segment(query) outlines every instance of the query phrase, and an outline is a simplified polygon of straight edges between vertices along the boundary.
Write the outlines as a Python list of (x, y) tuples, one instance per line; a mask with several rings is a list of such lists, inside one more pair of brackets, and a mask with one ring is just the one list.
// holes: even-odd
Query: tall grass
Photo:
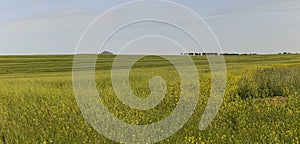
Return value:
[(242, 99), (251, 98), (262, 98), (278, 96), (282, 96), (286, 97), (293, 94), (298, 93), (299, 93), (300, 89), (300, 70), (299, 68), (287, 67), (269, 67), (265, 68), (258, 68), (245, 74), (244, 73), (238, 83), (238, 94)]

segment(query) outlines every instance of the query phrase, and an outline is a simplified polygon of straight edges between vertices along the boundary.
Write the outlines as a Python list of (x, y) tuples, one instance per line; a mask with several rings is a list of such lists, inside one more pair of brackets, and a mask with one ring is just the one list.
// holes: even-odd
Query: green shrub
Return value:
[(281, 67), (270, 67), (266, 68), (257, 68), (256, 70), (246, 73), (244, 73), (238, 82), (238, 95), (243, 99), (244, 99), (252, 97), (257, 98), (261, 98), (279, 96), (288, 96), (292, 94), (298, 93), (300, 90), (300, 70), (299, 68)]

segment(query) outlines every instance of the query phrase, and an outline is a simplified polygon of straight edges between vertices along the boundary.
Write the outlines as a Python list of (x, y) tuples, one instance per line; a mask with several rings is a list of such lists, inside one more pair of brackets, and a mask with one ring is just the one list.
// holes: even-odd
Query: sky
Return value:
[[(219, 41), (222, 48), (222, 52), (233, 53), (276, 53), (285, 52), (300, 53), (300, 0), (294, 0), (205, 0), (174, 0), (171, 2), (175, 2), (189, 8), (201, 16), (211, 29)], [(39, 0), (14, 0), (8, 1), (4, 0), (0, 0), (0, 55), (37, 54), (72, 54), (76, 53), (77, 44), (88, 25), (97, 17), (113, 7), (131, 1), (125, 0), (92, 0), (88, 1), (78, 0), (68, 0), (64, 1), (58, 0), (45, 1)], [(108, 43), (100, 51), (107, 50), (114, 53), (129, 54), (176, 54), (189, 51), (189, 47), (193, 47), (192, 44), (186, 45), (183, 49), (175, 45), (174, 41), (167, 39), (169, 35), (172, 39), (178, 42), (189, 43), (188, 38), (179, 30), (173, 27), (162, 24), (150, 22), (144, 22), (134, 25), (134, 24), (114, 35)], [(102, 28), (97, 29), (93, 32), (95, 40), (97, 40), (97, 34), (101, 35), (106, 32), (101, 29), (108, 29), (120, 20), (113, 19), (102, 22)], [(184, 15), (177, 14), (177, 21), (182, 21), (196, 29), (198, 25), (194, 25), (193, 21)], [(128, 18), (133, 15), (142, 17), (147, 14), (142, 12), (138, 12), (126, 13), (119, 15), (120, 19)], [(153, 10), (152, 13), (168, 13), (168, 10)], [(193, 52), (202, 52), (204, 49), (192, 49)], [(143, 34), (148, 36), (137, 38), (133, 36), (142, 36)], [(92, 47), (92, 44), (86, 44), (85, 47)], [(170, 12), (170, 15), (175, 14)], [(160, 33), (164, 34), (162, 37)]]

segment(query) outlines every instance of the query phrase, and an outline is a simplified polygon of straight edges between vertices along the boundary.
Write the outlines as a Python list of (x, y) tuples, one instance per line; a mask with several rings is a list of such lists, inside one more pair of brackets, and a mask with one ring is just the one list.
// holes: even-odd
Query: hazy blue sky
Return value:
[[(78, 41), (86, 26), (96, 17), (105, 11), (117, 5), (129, 1), (127, 0), (92, 0), (88, 1), (78, 0), (69, 0), (65, 1), (59, 0), (44, 1), (40, 0), (0, 0), (0, 54), (36, 54), (59, 53), (74, 53)], [(190, 8), (203, 17), (215, 33), (220, 42), (224, 52), (238, 52), (242, 53), (246, 52), (265, 53), (276, 53), (285, 51), (294, 52), (300, 52), (300, 0), (203, 0), (190, 0), (186, 1), (180, 0), (173, 0)], [(182, 17), (182, 20), (189, 22), (187, 18)], [(148, 53), (147, 47), (144, 47), (144, 51)], [(139, 31), (136, 27), (132, 32)]]

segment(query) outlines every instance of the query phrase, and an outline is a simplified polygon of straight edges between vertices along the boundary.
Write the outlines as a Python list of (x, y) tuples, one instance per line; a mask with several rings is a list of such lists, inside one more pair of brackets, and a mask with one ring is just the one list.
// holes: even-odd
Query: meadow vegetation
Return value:
[[(205, 130), (201, 131), (197, 128), (199, 123), (210, 93), (210, 86), (211, 82), (208, 62), (205, 56), (196, 56), (192, 57), (199, 73), (200, 89), (200, 97), (195, 111), (190, 119), (180, 130), (170, 137), (159, 143), (299, 143), (300, 139), (300, 55), (258, 55), (246, 56), (225, 56), (227, 71), (227, 87), (222, 107), (214, 120)], [(99, 134), (86, 122), (77, 106), (72, 84), (72, 69), (73, 55), (58, 55), (54, 56), (0, 56), (0, 143), (116, 143)], [(157, 56), (147, 56), (135, 63), (130, 73), (130, 84), (132, 92), (142, 98), (149, 96), (150, 92), (147, 84), (151, 78), (158, 75), (165, 79), (167, 87), (166, 96), (158, 106), (149, 110), (135, 110), (121, 103), (113, 91), (110, 72), (114, 56), (108, 55), (100, 55), (97, 61), (95, 77), (100, 98), (114, 116), (128, 123), (143, 125), (157, 122), (163, 119), (173, 111), (179, 99), (180, 89), (180, 80), (177, 70), (166, 60)]]

